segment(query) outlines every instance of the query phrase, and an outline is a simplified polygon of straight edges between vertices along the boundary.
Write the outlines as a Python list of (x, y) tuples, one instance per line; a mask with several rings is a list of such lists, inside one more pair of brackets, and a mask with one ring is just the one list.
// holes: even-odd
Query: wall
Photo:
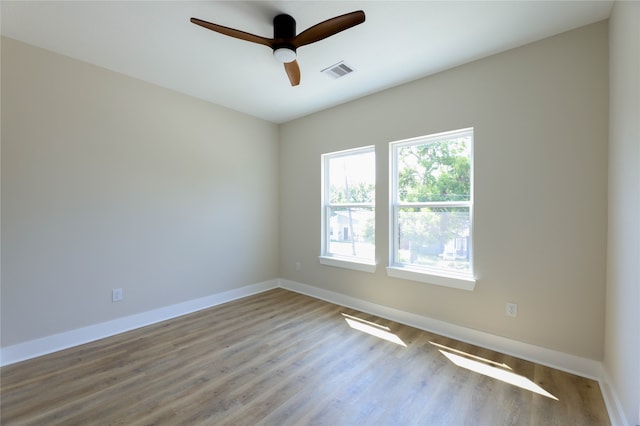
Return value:
[[(375, 303), (597, 361), (603, 358), (606, 238), (608, 82), (607, 23), (602, 22), (465, 65), (282, 125), (281, 131), (280, 176), (280, 273), (283, 278)], [(388, 260), (388, 145), (389, 141), (474, 126), (475, 132), (475, 271), (478, 281), (473, 292), (390, 278), (384, 270)], [(374, 274), (319, 265), (317, 257), (320, 253), (320, 154), (369, 144), (375, 144), (377, 159), (377, 206), (376, 231), (378, 268)], [(518, 318), (505, 317), (505, 302), (518, 302)], [(298, 260), (302, 267), (298, 272), (295, 267)]]
[[(9, 39), (2, 38), (2, 347), (210, 295), (278, 277), (278, 126)], [(118, 286), (124, 289), (124, 301), (112, 304), (110, 291)]]
[(609, 173), (608, 258), (605, 355), (604, 366), (613, 387), (621, 403), (623, 414), (629, 424), (640, 424), (640, 310), (640, 223), (640, 112), (640, 2), (616, 2), (610, 18), (610, 82)]

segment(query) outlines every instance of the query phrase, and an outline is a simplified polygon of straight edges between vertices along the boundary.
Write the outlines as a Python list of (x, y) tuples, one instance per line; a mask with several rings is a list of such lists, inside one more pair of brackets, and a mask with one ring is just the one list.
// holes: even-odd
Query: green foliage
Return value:
[(331, 203), (371, 203), (375, 202), (374, 198), (375, 192), (375, 185), (362, 182), (357, 182), (359, 183), (349, 185), (348, 189), (343, 186), (330, 185), (330, 197)]
[[(400, 202), (436, 202), (469, 201), (471, 192), (471, 169), (470, 146), (465, 138), (434, 143), (404, 146), (398, 150), (398, 168), (399, 174), (398, 195)], [(398, 212), (399, 218), (401, 249), (409, 250), (411, 254), (410, 263), (421, 263), (425, 256), (438, 257), (452, 239), (468, 235), (469, 223), (469, 210), (465, 207), (433, 206), (435, 207), (404, 207)]]
[(374, 245), (375, 243), (375, 221), (372, 219), (368, 219), (366, 222), (362, 236), (362, 240), (367, 243)]
[(401, 201), (406, 202), (453, 201), (466, 201), (470, 199), (470, 157), (468, 147), (464, 140), (455, 140), (428, 144), (407, 146), (400, 148), (398, 155), (399, 179), (399, 196)]

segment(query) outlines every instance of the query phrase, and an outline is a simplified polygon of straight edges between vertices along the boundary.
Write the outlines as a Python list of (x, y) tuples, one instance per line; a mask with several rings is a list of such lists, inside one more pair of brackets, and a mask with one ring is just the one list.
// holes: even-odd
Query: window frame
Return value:
[[(474, 129), (470, 127), (391, 142), (389, 146), (389, 190), (390, 194), (389, 211), (389, 265), (387, 269), (387, 274), (393, 277), (460, 289), (472, 291), (475, 287), (476, 279), (474, 273), (474, 239), (473, 235), (474, 177)], [(398, 258), (399, 246), (398, 222), (400, 209), (407, 207), (469, 207), (469, 259), (470, 271), (466, 273), (400, 262)], [(398, 152), (403, 146), (422, 145), (441, 142), (453, 138), (470, 137), (470, 201), (401, 202), (398, 195), (399, 187)]]
[[(374, 202), (368, 203), (331, 203), (330, 198), (330, 186), (328, 169), (329, 161), (332, 159), (354, 155), (369, 153), (374, 153), (374, 171), (375, 169), (375, 144), (366, 146), (327, 153), (321, 155), (321, 239), (321, 253), (319, 257), (319, 262), (324, 265), (344, 268), (367, 272), (375, 272), (377, 263), (374, 255), (374, 259), (370, 259), (361, 257), (335, 254), (328, 251), (330, 246), (330, 231), (331, 227), (330, 223), (331, 217), (330, 210), (337, 207), (346, 208), (370, 208), (373, 213), (375, 222), (376, 209), (374, 192)], [(374, 252), (375, 254), (375, 239), (374, 241)], [(374, 182), (374, 191), (376, 187)]]

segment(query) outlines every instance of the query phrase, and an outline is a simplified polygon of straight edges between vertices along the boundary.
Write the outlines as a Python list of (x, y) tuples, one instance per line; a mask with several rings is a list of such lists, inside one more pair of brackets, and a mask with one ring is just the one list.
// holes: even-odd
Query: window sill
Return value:
[(374, 261), (358, 260), (350, 258), (346, 258), (333, 256), (319, 256), (319, 261), (321, 264), (331, 266), (349, 269), (373, 273), (376, 269), (376, 264)]
[(437, 275), (423, 270), (405, 267), (395, 266), (393, 267), (387, 267), (387, 272), (388, 276), (398, 278), (453, 288), (470, 291), (474, 290), (476, 281), (474, 277), (466, 275), (452, 273), (448, 274)]

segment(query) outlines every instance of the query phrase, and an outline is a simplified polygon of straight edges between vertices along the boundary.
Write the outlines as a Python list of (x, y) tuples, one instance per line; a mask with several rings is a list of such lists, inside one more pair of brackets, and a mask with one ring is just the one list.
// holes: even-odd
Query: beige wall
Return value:
[[(2, 347), (276, 278), (278, 274), (278, 126), (15, 41), (2, 38)], [(124, 302), (111, 303), (111, 288), (124, 288)]]
[[(640, 3), (616, 2), (610, 22), (597, 24), (475, 62), (283, 125), (278, 126), (5, 38), (2, 42), (2, 238), (1, 347), (7, 346), (267, 280), (279, 276), (388, 306), (591, 359), (602, 360), (629, 424), (637, 424), (640, 399), (640, 313), (640, 245), (639, 127)], [(475, 127), (476, 241), (476, 290), (468, 292), (386, 277), (384, 269), (388, 255), (388, 141), (470, 126)], [(320, 246), (320, 154), (375, 143), (378, 162), (377, 273), (371, 274), (322, 266), (317, 262)], [(520, 315), (514, 320), (504, 316), (505, 301), (517, 301)], [(123, 287), (126, 300), (115, 304), (109, 301), (113, 287)], [(611, 106), (607, 129), (608, 101)]]
[[(279, 276), (410, 312), (599, 361), (603, 358), (607, 192), (607, 24), (603, 22), (484, 59), (280, 126), (255, 119), (102, 69), (3, 38), (2, 54), (2, 347), (266, 280)], [(388, 256), (388, 145), (389, 141), (471, 126), (475, 127), (475, 256), (478, 281), (475, 291), (469, 292), (387, 277), (384, 267)], [(378, 169), (377, 273), (371, 274), (320, 265), (320, 154), (375, 143)], [(519, 303), (519, 317), (510, 320), (504, 313), (507, 300)], [(109, 296), (113, 287), (124, 288), (125, 302), (112, 304)]]
[[(280, 275), (285, 278), (421, 315), (594, 360), (603, 359), (607, 199), (607, 147), (608, 85), (607, 22), (602, 22), (490, 57), (285, 124), (281, 127), (280, 162)], [(385, 269), (388, 259), (388, 143), (395, 140), (466, 127), (475, 127), (475, 269), (478, 280), (475, 291), (469, 292), (387, 277)], [(377, 272), (372, 274), (320, 265), (317, 258), (320, 250), (320, 154), (369, 144), (375, 144), (377, 157)], [(505, 317), (505, 302), (518, 302), (518, 318)], [(303, 270), (295, 271), (298, 260)]]
[(604, 366), (621, 403), (628, 424), (640, 424), (640, 213), (640, 2), (616, 2), (610, 18), (610, 115), (608, 246), (607, 306)]

